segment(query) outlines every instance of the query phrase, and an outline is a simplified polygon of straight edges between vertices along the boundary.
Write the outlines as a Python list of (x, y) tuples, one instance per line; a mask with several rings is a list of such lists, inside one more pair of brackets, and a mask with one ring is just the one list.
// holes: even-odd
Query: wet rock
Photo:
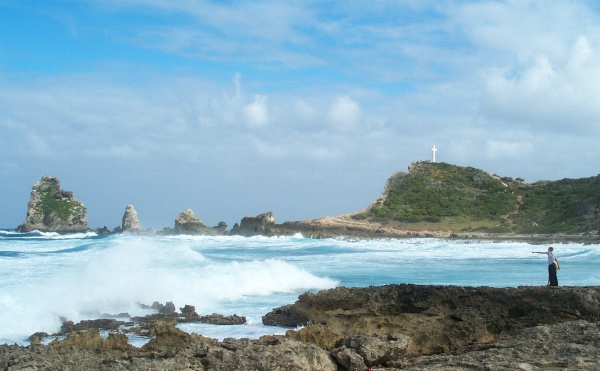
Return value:
[(177, 323), (194, 322), (200, 322), (201, 318), (199, 314), (195, 311), (195, 307), (191, 305), (185, 305), (184, 307), (180, 308), (181, 315), (177, 317)]
[(183, 314), (186, 314), (195, 313), (195, 306), (186, 304), (184, 307), (180, 308), (180, 312)]
[(293, 328), (305, 325), (309, 323), (309, 318), (302, 314), (297, 311), (295, 306), (291, 304), (283, 306), (274, 309), (270, 312), (262, 316), (262, 324), (269, 326), (274, 326), (289, 327)]
[(90, 329), (101, 330), (110, 330), (114, 331), (118, 330), (119, 326), (125, 324), (125, 322), (112, 319), (83, 320), (76, 324), (72, 321), (66, 320), (63, 319), (62, 325), (58, 335), (65, 335), (73, 332), (77, 332), (86, 330)]
[(141, 309), (152, 309), (156, 310), (159, 314), (168, 314), (175, 313), (176, 310), (173, 302), (167, 302), (163, 304), (157, 301), (156, 301), (150, 306), (144, 304), (140, 304)]
[(246, 316), (239, 316), (235, 314), (229, 316), (225, 316), (221, 314), (213, 313), (212, 315), (200, 316), (199, 322), (216, 325), (240, 325), (246, 323)]
[(95, 229), (95, 233), (99, 235), (110, 235), (112, 233), (108, 227), (104, 226), (101, 228), (97, 228)]

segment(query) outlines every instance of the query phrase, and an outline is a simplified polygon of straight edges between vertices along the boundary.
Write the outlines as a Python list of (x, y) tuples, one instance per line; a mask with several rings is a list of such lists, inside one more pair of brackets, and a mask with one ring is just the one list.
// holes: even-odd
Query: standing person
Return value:
[(557, 271), (560, 269), (559, 262), (556, 256), (553, 252), (553, 247), (548, 247), (548, 250), (544, 252), (531, 252), (533, 253), (542, 254), (546, 254), (548, 259), (548, 267), (549, 277), (548, 286), (558, 286)]

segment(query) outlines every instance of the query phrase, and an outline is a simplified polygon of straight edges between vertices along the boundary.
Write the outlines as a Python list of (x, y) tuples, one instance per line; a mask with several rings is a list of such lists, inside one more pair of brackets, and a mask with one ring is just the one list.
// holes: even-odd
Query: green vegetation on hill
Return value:
[(540, 182), (526, 185), (522, 180), (496, 176), (471, 167), (463, 167), (442, 163), (418, 162), (411, 164), (408, 173), (398, 172), (389, 178), (383, 197), (373, 204), (367, 211), (354, 215), (355, 219), (370, 220), (385, 223), (406, 224), (431, 223), (440, 228), (455, 230), (464, 230), (473, 229), (494, 232), (535, 233), (587, 233), (599, 230), (600, 188), (600, 176), (582, 179)]
[(45, 192), (41, 194), (41, 201), (39, 206), (44, 216), (52, 214), (59, 218), (61, 220), (65, 221), (81, 213), (84, 207), (80, 203), (69, 198), (58, 198), (53, 192)]
[(85, 208), (82, 203), (74, 199), (72, 192), (61, 190), (58, 178), (44, 177), (35, 185), (33, 190), (36, 195), (31, 201), (33, 208), (45, 218), (50, 215), (62, 221), (67, 221), (85, 213)]

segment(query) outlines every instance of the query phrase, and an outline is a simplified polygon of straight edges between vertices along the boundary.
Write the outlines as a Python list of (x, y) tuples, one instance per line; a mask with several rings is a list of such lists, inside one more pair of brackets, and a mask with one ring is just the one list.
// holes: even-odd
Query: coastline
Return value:
[(419, 229), (402, 227), (398, 227), (365, 221), (359, 221), (352, 219), (352, 214), (294, 222), (286, 222), (277, 226), (284, 235), (288, 231), (295, 231), (308, 238), (325, 238), (332, 237), (363, 238), (367, 239), (374, 238), (433, 238), (459, 240), (482, 240), (503, 242), (512, 241), (534, 244), (565, 243), (600, 244), (600, 235), (581, 234), (577, 235), (555, 234), (525, 234), (464, 231), (457, 232), (451, 229), (445, 229), (441, 226), (431, 223), (429, 227)]
[[(600, 348), (600, 329), (597, 325), (600, 294), (597, 287), (565, 287), (527, 286), (494, 288), (486, 287), (372, 283), (367, 287), (350, 287), (341, 285), (334, 288), (300, 295), (297, 302), (276, 308), (263, 316), (263, 324), (275, 318), (274, 325), (287, 329), (285, 335), (265, 335), (257, 339), (227, 338), (221, 340), (185, 332), (172, 326), (174, 319), (195, 312), (186, 305), (175, 317), (161, 318), (142, 330), (150, 345), (131, 348), (126, 337), (131, 328), (80, 328), (78, 323), (62, 332), (59, 340), (51, 345), (42, 333), (43, 345), (34, 340), (28, 346), (0, 345), (0, 369), (60, 368), (70, 364), (73, 369), (141, 370), (150, 369), (258, 370), (267, 369), (330, 370), (364, 370), (371, 366), (381, 370), (457, 370), (490, 367), (494, 369), (517, 369), (523, 364), (539, 369), (552, 364), (565, 368), (598, 369), (600, 362), (594, 358)], [(411, 230), (389, 229), (375, 234), (372, 229), (382, 227), (372, 223), (347, 223), (345, 217), (311, 221), (315, 230), (334, 232), (337, 236), (348, 239), (344, 244), (353, 246), (356, 239), (365, 239), (367, 245), (379, 243), (374, 239), (432, 239), (432, 243), (444, 242), (433, 239), (502, 241), (515, 240), (515, 236), (482, 234), (458, 236), (449, 231)], [(553, 345), (560, 349), (569, 349), (568, 354), (561, 352), (550, 358), (544, 355), (546, 334), (551, 334)], [(557, 236), (538, 236), (524, 235), (516, 237), (539, 241), (557, 240)], [(101, 319), (88, 321), (112, 326), (117, 322)], [(392, 250), (403, 242), (388, 241)], [(585, 350), (570, 345), (585, 342)], [(428, 241), (406, 241), (415, 246)], [(146, 232), (124, 231), (125, 234)], [(599, 340), (587, 340), (591, 335)]]
[[(287, 236), (300, 233), (305, 238), (321, 239), (328, 238), (381, 239), (434, 238), (452, 240), (472, 240), (498, 242), (523, 242), (535, 245), (558, 243), (579, 243), (587, 245), (600, 244), (600, 235), (582, 234), (572, 235), (557, 233), (524, 234), (512, 233), (502, 233), (471, 231), (462, 231), (458, 232), (451, 229), (444, 229), (437, 225), (432, 224), (430, 228), (415, 228), (397, 227), (371, 222), (353, 220), (350, 215), (340, 215), (342, 216), (329, 217), (300, 221), (285, 222), (281, 224), (272, 224), (265, 231), (243, 235), (247, 237), (260, 235), (265, 236)], [(204, 233), (175, 233), (171, 231), (165, 232), (166, 228), (161, 231), (147, 230), (135, 230), (131, 229), (117, 232), (111, 232), (104, 228), (87, 231), (102, 235), (106, 235), (124, 233), (138, 235), (200, 235)], [(38, 231), (20, 232), (14, 228), (2, 228), (0, 230), (9, 233), (57, 233), (62, 235), (79, 234), (85, 232), (42, 232)], [(230, 233), (223, 233), (217, 234), (211, 233), (205, 235), (230, 235)]]

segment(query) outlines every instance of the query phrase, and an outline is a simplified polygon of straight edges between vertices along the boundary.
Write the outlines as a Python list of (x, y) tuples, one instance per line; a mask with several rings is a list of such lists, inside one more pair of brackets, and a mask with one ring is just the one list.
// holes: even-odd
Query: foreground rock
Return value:
[(239, 339), (225, 339), (221, 342), (196, 335), (190, 335), (167, 324), (162, 324), (156, 328), (154, 339), (141, 348), (133, 349), (122, 342), (122, 336), (112, 334), (105, 340), (101, 338), (96, 330), (89, 330), (84, 333), (70, 335), (64, 340), (54, 342), (47, 346), (38, 346), (21, 347), (14, 345), (0, 345), (0, 369), (20, 370), (33, 369), (76, 370), (282, 370), (317, 370), (332, 371), (338, 369), (327, 351), (312, 345), (288, 339), (282, 336), (264, 336), (257, 340)]
[(464, 352), (474, 344), (483, 344), (514, 335), (525, 328), (577, 320), (600, 321), (600, 287), (530, 287), (508, 288), (409, 285), (404, 284), (364, 288), (351, 288), (339, 287), (314, 294), (308, 293), (301, 295), (296, 303), (283, 309), (278, 308), (263, 318), (263, 322), (268, 325), (297, 325), (309, 323), (319, 323), (344, 336), (401, 334), (408, 335), (413, 342), (411, 354), (415, 355)]
[[(183, 332), (175, 327), (173, 322), (158, 320), (152, 325), (151, 340), (141, 348), (131, 348), (117, 329), (105, 339), (100, 338), (95, 322), (90, 330), (83, 332), (72, 326), (66, 339), (53, 341), (49, 346), (33, 345), (26, 347), (0, 345), (0, 369), (82, 369), (140, 370), (144, 369), (255, 370), (376, 370), (596, 370), (600, 369), (600, 287), (529, 287), (507, 288), (402, 285), (388, 285), (368, 288), (339, 288), (301, 295), (296, 303), (277, 309), (265, 316), (266, 323), (292, 325), (311, 323), (305, 327), (288, 331), (285, 336), (264, 336), (257, 340), (239, 339), (225, 339), (221, 341)], [(164, 315), (172, 315), (172, 305), (159, 306)], [(191, 305), (181, 308), (181, 314), (196, 313)]]
[[(368, 366), (380, 370), (539, 370), (600, 370), (600, 328), (598, 324), (580, 320), (552, 325), (545, 325), (525, 329), (510, 338), (476, 346), (466, 352), (458, 354), (439, 354), (416, 357), (407, 357), (403, 350), (404, 338), (397, 339), (393, 336), (345, 337), (338, 346), (328, 350), (283, 336), (264, 336), (257, 340), (239, 339), (226, 339), (221, 342), (196, 335), (185, 336), (164, 327), (156, 336), (159, 340), (146, 348), (132, 348), (123, 343), (121, 338), (112, 334), (104, 341), (94, 330), (77, 341), (78, 335), (73, 335), (71, 340), (49, 346), (35, 345), (24, 347), (13, 345), (0, 345), (0, 369), (21, 370), (41, 369), (72, 370), (288, 370), (366, 370)], [(173, 337), (180, 339), (181, 346), (161, 348), (160, 344), (171, 343)]]
[(36, 230), (44, 232), (73, 233), (86, 232), (90, 230), (87, 224), (87, 211), (83, 203), (75, 199), (72, 192), (60, 189), (60, 179), (44, 176), (40, 181), (34, 184), (30, 196), (26, 218), (23, 224), (18, 227), (16, 231), (23, 232), (28, 232)]
[(409, 365), (406, 370), (471, 370), (476, 369), (503, 370), (600, 370), (600, 360), (598, 356), (600, 349), (600, 326), (596, 323), (592, 323), (585, 321), (576, 321), (552, 325), (546, 325), (524, 329), (514, 337), (481, 346), (477, 349), (457, 355), (447, 355), (443, 354), (421, 357), (408, 362), (395, 362), (394, 366)]

